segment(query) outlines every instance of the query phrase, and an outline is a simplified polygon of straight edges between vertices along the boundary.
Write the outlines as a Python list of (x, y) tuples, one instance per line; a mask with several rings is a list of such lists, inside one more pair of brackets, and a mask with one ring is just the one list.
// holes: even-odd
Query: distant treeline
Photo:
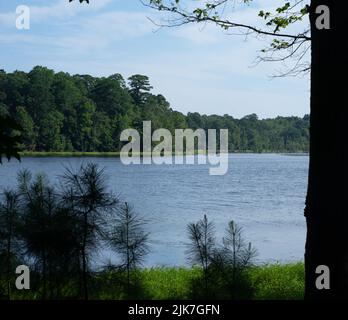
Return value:
[(255, 113), (238, 120), (229, 115), (202, 115), (198, 113), (189, 113), (185, 115), (177, 111), (172, 110), (169, 103), (164, 96), (152, 94), (148, 77), (143, 75), (134, 75), (126, 81), (120, 74), (99, 78), (88, 75), (71, 75), (61, 72), (57, 73), (44, 67), (38, 66), (28, 73), (17, 71), (10, 73), (0, 70), (0, 115), (10, 115), (18, 121), (23, 128), (23, 151), (65, 151), (102, 152), (119, 151), (123, 144), (119, 138), (121, 131), (127, 128), (134, 128), (142, 132), (142, 121), (151, 120), (153, 130), (160, 128), (168, 128), (173, 134), (175, 129), (187, 128), (196, 129), (229, 129), (229, 151), (276, 152), (307, 152), (309, 143), (309, 117), (281, 117), (259, 120)]

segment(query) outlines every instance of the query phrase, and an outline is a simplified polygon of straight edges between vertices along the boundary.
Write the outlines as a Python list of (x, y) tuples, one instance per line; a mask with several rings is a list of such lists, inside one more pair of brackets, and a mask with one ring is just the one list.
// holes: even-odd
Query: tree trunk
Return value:
[[(312, 38), (311, 104), (310, 129), (310, 161), (308, 187), (305, 214), (307, 222), (307, 237), (305, 259), (306, 284), (305, 289), (305, 299), (336, 299), (348, 297), (348, 216), (346, 200), (347, 190), (347, 142), (345, 138), (346, 122), (348, 118), (348, 110), (345, 104), (346, 98), (346, 77), (348, 73), (348, 39), (345, 33), (348, 11), (348, 1), (338, 0), (312, 0), (310, 11)], [(316, 25), (316, 19), (321, 15), (314, 12), (319, 5), (327, 5), (330, 9), (330, 30), (318, 29)], [(319, 275), (315, 271), (319, 265), (324, 265), (330, 268), (330, 289), (319, 290), (316, 285), (316, 280)]]

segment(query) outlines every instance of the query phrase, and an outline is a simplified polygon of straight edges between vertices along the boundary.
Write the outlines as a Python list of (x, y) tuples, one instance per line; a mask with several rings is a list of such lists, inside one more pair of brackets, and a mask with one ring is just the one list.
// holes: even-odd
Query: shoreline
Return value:
[[(37, 158), (46, 157), (97, 157), (95, 158), (101, 157), (120, 158), (120, 151), (114, 152), (40, 152), (36, 152), (23, 151), (25, 152), (20, 152), (20, 156), (24, 158), (31, 157)], [(229, 152), (229, 154), (274, 154), (288, 156), (309, 156), (309, 152), (279, 152), (273, 151), (255, 152), (248, 150), (246, 151), (241, 151)], [(139, 153), (141, 154), (136, 153), (135, 156), (139, 155), (143, 157), (146, 156), (150, 156), (150, 154)], [(194, 154), (204, 154), (201, 152), (197, 152)], [(172, 152), (172, 156), (176, 155)], [(175, 154), (178, 155), (180, 154)]]

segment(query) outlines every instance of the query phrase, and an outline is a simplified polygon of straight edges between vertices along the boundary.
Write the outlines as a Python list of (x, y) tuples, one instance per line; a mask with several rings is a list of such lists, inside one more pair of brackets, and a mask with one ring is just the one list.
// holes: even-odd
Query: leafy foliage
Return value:
[(19, 151), (20, 151), (19, 145), (22, 141), (20, 135), (16, 133), (22, 131), (22, 127), (14, 120), (8, 116), (4, 116), (0, 114), (0, 165), (2, 162), (2, 154), (9, 160), (13, 157), (20, 161)]
[[(121, 75), (115, 74), (109, 77), (98, 78), (86, 75), (71, 75), (62, 72), (56, 73), (44, 67), (36, 67), (28, 73), (18, 71), (11, 73), (1, 72), (0, 110), (8, 115), (5, 120), (0, 120), (1, 129), (0, 136), (0, 151), (4, 154), (18, 156), (18, 151), (64, 152), (118, 152), (122, 146), (119, 138), (122, 130), (132, 127), (142, 133), (142, 121), (152, 120), (152, 129), (167, 128), (173, 135), (175, 129), (189, 128), (216, 129), (229, 129), (229, 150), (260, 152), (266, 151), (281, 152), (308, 151), (309, 136), (308, 132), (309, 122), (308, 115), (303, 118), (293, 117), (282, 117), (259, 120), (256, 115), (248, 115), (241, 119), (236, 119), (229, 115), (203, 115), (196, 113), (183, 114), (172, 109), (169, 103), (163, 95), (153, 95), (148, 77), (144, 75), (135, 75), (129, 78), (128, 85)], [(16, 135), (20, 128), (22, 132), (21, 138)], [(7, 139), (8, 143), (2, 142)]]

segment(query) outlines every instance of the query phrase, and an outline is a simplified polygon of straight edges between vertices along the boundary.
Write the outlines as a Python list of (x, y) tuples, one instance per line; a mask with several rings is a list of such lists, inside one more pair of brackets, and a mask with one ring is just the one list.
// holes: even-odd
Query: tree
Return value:
[[(310, 15), (312, 38), (311, 102), (310, 129), (310, 165), (305, 215), (307, 219), (306, 268), (306, 297), (311, 298), (348, 298), (348, 243), (347, 239), (348, 219), (346, 202), (347, 190), (347, 145), (343, 143), (347, 111), (342, 105), (346, 100), (345, 93), (345, 82), (340, 78), (340, 74), (348, 74), (348, 61), (344, 51), (347, 45), (345, 18), (348, 7), (348, 3), (341, 1), (324, 1), (312, 0)], [(319, 265), (327, 265), (330, 270), (330, 290), (318, 290), (315, 285), (315, 281), (318, 276), (315, 271)], [(318, 17), (316, 9), (320, 5), (327, 5), (330, 10), (331, 29), (317, 29), (316, 24)]]
[(39, 174), (33, 180), (31, 172), (24, 170), (18, 174), (18, 195), (20, 206), (20, 224), (16, 231), (17, 236), (19, 236), (25, 249), (25, 256), (32, 267), (37, 281), (33, 281), (36, 286), (42, 291), (42, 299), (48, 298), (52, 299), (61, 297), (61, 290), (64, 285), (64, 280), (70, 285), (64, 289), (66, 290), (70, 289), (71, 281), (78, 272), (78, 261), (79, 249), (78, 234), (80, 229), (79, 222), (63, 200), (62, 195), (56, 188), (51, 185), (45, 175)]
[(92, 94), (92, 98), (96, 103), (99, 110), (106, 113), (110, 118), (118, 114), (125, 114), (128, 110), (132, 108), (132, 99), (129, 94), (125, 89), (125, 85), (122, 76), (118, 75), (114, 75), (106, 78), (99, 79), (93, 89)]
[(235, 298), (242, 294), (244, 290), (249, 287), (245, 282), (245, 271), (253, 265), (253, 261), (257, 254), (257, 251), (251, 245), (251, 243), (246, 243), (243, 237), (242, 228), (237, 225), (234, 221), (230, 221), (226, 230), (226, 236), (222, 239), (223, 244), (222, 247), (216, 250), (212, 259), (213, 261), (214, 271), (219, 274), (223, 281), (222, 287), (227, 287), (232, 297)]
[[(41, 293), (42, 299), (52, 299), (70, 296), (75, 297), (88, 287), (86, 280), (90, 270), (89, 265), (91, 259), (100, 242), (107, 239), (109, 217), (106, 213), (113, 213), (118, 200), (105, 189), (103, 173), (94, 163), (81, 167), (73, 177), (68, 171), (61, 181), (62, 189), (52, 186), (44, 174), (38, 174), (34, 178), (29, 170), (23, 170), (18, 175), (18, 184), (15, 191), (4, 190), (4, 196), (0, 200), (0, 284), (2, 288), (6, 284), (6, 296), (10, 298), (11, 288), (10, 284), (13, 280), (13, 273), (16, 266), (23, 263), (31, 267), (31, 289), (36, 290)], [(136, 262), (140, 261), (140, 252), (144, 247), (144, 243), (140, 243), (143, 247), (131, 248), (131, 253), (138, 256)], [(139, 234), (133, 235), (131, 231), (137, 231), (136, 226), (137, 221), (131, 221), (130, 237), (133, 241)]]
[(43, 151), (45, 150), (50, 151), (64, 151), (64, 140), (61, 134), (61, 130), (63, 126), (63, 122), (64, 118), (63, 114), (57, 111), (52, 111), (42, 116), (40, 129), (39, 133), (38, 150)]
[(138, 74), (132, 76), (127, 80), (129, 80), (130, 92), (134, 100), (137, 105), (141, 105), (145, 100), (147, 96), (147, 94), (151, 91), (152, 87), (149, 82), (149, 78), (147, 76)]
[(9, 116), (0, 116), (0, 164), (2, 164), (2, 156), (4, 155), (9, 161), (13, 157), (20, 161), (20, 157), (19, 153), (20, 149), (20, 145), (22, 141), (20, 135), (14, 133), (15, 131), (19, 132), (23, 131), (22, 130), (21, 126)]
[(208, 292), (209, 282), (209, 267), (212, 262), (212, 258), (214, 254), (215, 248), (215, 241), (214, 232), (215, 228), (213, 223), (208, 221), (207, 215), (204, 215), (204, 218), (196, 223), (192, 223), (188, 224), (188, 234), (190, 241), (188, 248), (189, 258), (192, 263), (198, 264), (202, 267), (204, 280), (204, 284), (206, 293)]
[(79, 253), (81, 258), (82, 268), (82, 286), (84, 299), (88, 300), (89, 295), (88, 290), (89, 262), (91, 256), (98, 245), (98, 240), (105, 238), (107, 221), (105, 216), (114, 210), (118, 202), (117, 198), (109, 192), (107, 190), (105, 172), (101, 169), (99, 169), (97, 164), (89, 163), (80, 167), (77, 171), (67, 168), (62, 180), (65, 192), (63, 198), (68, 208), (73, 211), (73, 214), (79, 222), (79, 231), (78, 235), (79, 247)]
[[(242, 234), (242, 229), (232, 221), (230, 221), (226, 230), (226, 235), (222, 240), (222, 245), (217, 244), (215, 238), (215, 228), (213, 222), (212, 224), (204, 214), (204, 218), (195, 223), (188, 224), (188, 233), (190, 241), (188, 247), (189, 260), (193, 263), (201, 266), (203, 274), (204, 292), (204, 297), (219, 297), (240, 298), (238, 297), (250, 298), (251, 290), (249, 282), (246, 273), (247, 269), (251, 267), (257, 252), (251, 245), (251, 243), (246, 243)], [(198, 282), (198, 289), (200, 284)]]
[(115, 250), (116, 253), (120, 255), (121, 261), (121, 268), (126, 270), (127, 276), (127, 288), (128, 296), (130, 295), (130, 291), (131, 279), (130, 280), (131, 271), (140, 266), (149, 250), (148, 244), (149, 240), (149, 235), (144, 229), (145, 221), (136, 214), (131, 206), (126, 202), (118, 209), (113, 228), (108, 237), (111, 248)]
[(28, 110), (33, 119), (35, 123), (39, 123), (46, 114), (54, 109), (54, 96), (52, 90), (52, 86), (54, 79), (54, 71), (41, 66), (37, 66), (28, 74), (28, 78), (31, 84), (28, 91), (27, 102), (28, 100)]
[[(344, 82), (340, 79), (340, 74), (346, 74), (348, 66), (345, 50), (346, 45), (345, 24), (348, 5), (346, 1), (312, 0), (309, 6), (305, 1), (286, 2), (274, 12), (259, 11), (259, 16), (266, 21), (266, 29), (232, 20), (220, 13), (225, 12), (229, 0), (207, 1), (200, 7), (189, 10), (181, 6), (182, 1), (174, 1), (151, 0), (145, 4), (155, 9), (176, 15), (166, 25), (177, 26), (189, 23), (204, 23), (211, 22), (226, 30), (239, 29), (246, 35), (255, 34), (261, 36), (271, 36), (273, 40), (268, 48), (262, 50), (265, 56), (259, 58), (264, 61), (284, 61), (290, 58), (295, 58), (295, 63), (286, 74), (296, 74), (303, 71), (311, 71), (310, 158), (309, 178), (305, 214), (308, 227), (305, 256), (306, 276), (305, 297), (309, 299), (343, 298), (348, 296), (348, 241), (345, 235), (348, 228), (348, 218), (345, 199), (347, 192), (346, 179), (347, 149), (344, 144), (344, 122), (347, 117), (347, 109), (340, 107), (345, 99)], [(320, 265), (327, 265), (331, 272), (331, 290), (320, 290), (315, 286), (316, 268)], [(306, 18), (309, 14), (310, 26), (301, 32), (292, 34), (284, 32), (287, 27)], [(302, 60), (311, 48), (311, 62), (307, 63)], [(341, 102), (333, 104), (335, 98)], [(251, 0), (243, 0), (247, 5)]]
[(94, 114), (93, 121), (93, 142), (97, 151), (106, 152), (113, 151), (114, 147), (113, 133), (114, 125), (111, 120), (105, 112), (99, 112), (99, 111)]
[[(54, 126), (59, 133), (59, 137), (55, 137), (51, 140), (54, 144), (49, 144), (46, 148), (56, 151), (64, 151), (61, 149), (68, 150), (73, 148), (77, 149), (80, 148), (81, 132), (79, 132), (79, 126), (81, 122), (80, 115), (83, 117), (80, 113), (79, 106), (84, 103), (84, 100), (88, 99), (88, 92), (83, 94), (75, 79), (66, 73), (60, 72), (55, 74), (51, 89), (54, 99), (54, 109), (50, 112), (59, 112), (58, 116), (61, 120), (57, 128), (58, 123)], [(37, 123), (39, 130), (43, 127), (43, 123)], [(46, 124), (50, 121), (46, 120)], [(30, 81), (30, 87), (32, 84)], [(47, 136), (47, 129), (46, 134)]]
[(2, 75), (1, 91), (3, 91), (2, 98), (3, 102), (8, 108), (9, 114), (13, 115), (17, 107), (25, 105), (25, 98), (28, 93), (28, 85), (29, 81), (28, 74), (24, 72), (20, 71), (16, 71), (10, 74), (6, 74), (3, 70)]
[(96, 146), (95, 140), (93, 134), (93, 122), (96, 110), (95, 104), (91, 101), (88, 100), (81, 103), (78, 107), (78, 113), (80, 116), (80, 121), (78, 121), (77, 126), (76, 139), (74, 139), (74, 144), (77, 149), (83, 151), (94, 151)]
[(4, 264), (5, 265), (0, 265), (0, 271), (4, 271), (5, 275), (7, 291), (7, 296), (10, 301), (11, 297), (11, 290), (12, 270), (14, 270), (14, 266), (19, 254), (20, 250), (18, 229), (19, 217), (19, 201), (18, 196), (15, 191), (9, 190), (5, 190), (4, 195), (4, 200), (0, 204), (0, 248), (1, 264), (4, 260)]
[(36, 132), (34, 123), (31, 117), (28, 113), (25, 107), (19, 106), (16, 110), (16, 119), (18, 123), (22, 128), (22, 148), (24, 149), (31, 150), (35, 150), (36, 146), (37, 132)]
[(18, 192), (20, 199), (21, 206), (20, 208), (22, 225), (21, 228), (21, 237), (25, 244), (25, 255), (34, 261), (35, 270), (39, 270), (42, 280), (42, 298), (47, 299), (52, 293), (53, 288), (52, 277), (52, 269), (53, 265), (52, 254), (55, 243), (52, 237), (54, 229), (53, 219), (57, 205), (57, 196), (54, 189), (50, 184), (46, 176), (41, 174), (37, 175), (33, 180), (31, 173), (27, 170), (23, 170), (18, 175)]
[[(36, 67), (28, 73), (18, 71), (11, 73), (0, 72), (0, 117), (12, 118), (22, 127), (21, 142), (18, 146), (18, 150), (27, 151), (97, 151), (102, 152), (119, 151), (123, 145), (120, 139), (120, 135), (123, 130), (132, 127), (142, 132), (143, 125), (142, 121), (151, 119), (153, 131), (159, 128), (165, 128), (174, 134), (176, 128), (230, 129), (229, 149), (235, 151), (240, 150), (288, 152), (286, 151), (308, 151), (308, 119), (302, 119), (294, 117), (279, 117), (275, 119), (257, 119), (256, 115), (250, 115), (239, 120), (229, 116), (190, 114), (185, 115), (172, 109), (169, 103), (162, 94), (155, 95), (148, 92), (142, 92), (143, 98), (141, 104), (136, 104), (130, 93), (130, 89), (120, 74), (115, 74), (108, 77), (98, 78), (86, 75), (72, 75), (62, 72), (56, 73), (52, 70), (41, 67)], [(39, 95), (35, 99), (41, 106), (34, 119), (32, 107), (33, 95)], [(17, 137), (20, 132), (18, 126), (17, 130), (6, 128), (7, 135), (11, 137)], [(288, 139), (285, 133), (289, 131), (296, 132)], [(42, 91), (48, 98), (39, 97)], [(45, 76), (50, 84), (46, 87)], [(289, 140), (288, 144), (282, 141)]]

